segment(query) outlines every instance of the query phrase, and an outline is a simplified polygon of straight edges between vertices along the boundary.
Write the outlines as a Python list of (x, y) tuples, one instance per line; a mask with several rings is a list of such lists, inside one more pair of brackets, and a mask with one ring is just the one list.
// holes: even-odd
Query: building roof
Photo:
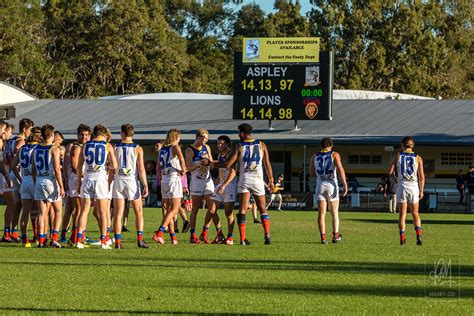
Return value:
[(26, 101), (35, 100), (35, 97), (34, 97), (28, 93), (21, 89), (10, 84), (6, 82), (0, 81), (0, 105), (8, 104), (18, 102)]
[[(442, 145), (474, 145), (474, 100), (333, 100), (333, 121), (298, 121), (298, 130), (294, 130), (294, 121), (273, 121), (271, 131), (268, 121), (251, 121), (256, 137), (268, 142), (292, 144), (317, 144), (322, 137), (330, 136), (339, 143), (358, 144), (397, 144), (403, 136), (409, 135), (414, 136), (417, 144)], [(167, 130), (177, 128), (183, 132), (182, 140), (193, 140), (196, 129), (205, 128), (211, 132), (211, 141), (221, 134), (229, 134), (233, 139), (237, 138), (236, 127), (244, 121), (232, 120), (232, 100), (227, 98), (219, 98), (204, 100), (36, 100), (12, 104), (21, 109), (21, 115), (17, 110), (17, 117), (10, 121), (16, 124), (22, 118), (27, 117), (33, 119), (38, 126), (49, 122), (65, 134), (67, 140), (75, 137), (75, 129), (80, 122), (90, 125), (104, 124), (117, 134), (122, 123), (132, 123), (136, 129), (136, 139), (145, 142), (152, 142), (164, 138)]]

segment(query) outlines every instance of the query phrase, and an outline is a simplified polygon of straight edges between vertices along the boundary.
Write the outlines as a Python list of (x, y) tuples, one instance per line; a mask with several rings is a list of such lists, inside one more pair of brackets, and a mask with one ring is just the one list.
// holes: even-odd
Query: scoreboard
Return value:
[(319, 52), (319, 62), (289, 63), (261, 63), (243, 62), (242, 53), (235, 53), (234, 58), (234, 85), (233, 108), (233, 119), (246, 120), (332, 120), (332, 54), (328, 52)]

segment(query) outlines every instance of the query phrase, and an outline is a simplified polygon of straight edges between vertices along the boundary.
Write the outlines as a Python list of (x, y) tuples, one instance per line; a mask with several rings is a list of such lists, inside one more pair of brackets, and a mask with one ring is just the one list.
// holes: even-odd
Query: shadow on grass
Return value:
[[(474, 221), (466, 220), (467, 221), (457, 220), (423, 220), (423, 217), (422, 220), (422, 226), (423, 224), (438, 225), (436, 224), (445, 225), (474, 225)], [(351, 221), (382, 224), (395, 224), (395, 226), (398, 222), (398, 218), (393, 218), (395, 219), (351, 219)], [(412, 220), (407, 218), (406, 223), (407, 224), (413, 224)], [(412, 215), (408, 214), (407, 217), (411, 216)]]
[[(270, 271), (303, 271), (326, 272), (344, 272), (349, 273), (411, 275), (426, 275), (426, 265), (413, 263), (408, 264), (389, 262), (365, 262), (343, 261), (320, 261), (302, 260), (298, 261), (276, 260), (260, 260), (248, 259), (243, 260), (221, 259), (216, 258), (208, 259), (184, 258), (140, 258), (141, 261), (148, 261), (144, 263), (137, 262), (137, 259), (131, 258), (119, 258), (111, 262), (99, 263), (93, 260), (98, 258), (91, 257), (91, 262), (85, 261), (83, 256), (80, 261), (8, 261), (0, 262), (0, 266), (10, 265), (21, 266), (55, 266), (59, 267), (76, 266), (80, 266), (130, 268), (176, 268), (189, 267), (189, 263), (197, 263), (193, 265), (195, 269), (210, 269), (214, 270), (227, 269), (234, 269)], [(470, 277), (474, 275), (474, 266), (470, 265), (459, 265), (460, 276), (465, 276)]]
[[(65, 308), (26, 308), (19, 307), (15, 308), (4, 308), (0, 307), (0, 311), (11, 312), (31, 312), (54, 313), (69, 313), (73, 314), (88, 313), (101, 313), (124, 314), (139, 314), (154, 315), (158, 314), (179, 315), (231, 315), (234, 313), (218, 313), (208, 312), (204, 313), (190, 312), (177, 311), (157, 310), (128, 310), (122, 309), (118, 310), (102, 309), (87, 309)], [(239, 315), (269, 315), (271, 314), (253, 313), (239, 313)]]

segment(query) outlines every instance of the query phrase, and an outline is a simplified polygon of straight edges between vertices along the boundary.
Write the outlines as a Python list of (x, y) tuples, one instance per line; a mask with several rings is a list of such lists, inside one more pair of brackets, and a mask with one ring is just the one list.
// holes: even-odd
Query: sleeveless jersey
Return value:
[(13, 158), (14, 153), (16, 145), (18, 141), (19, 140), (23, 138), (18, 135), (14, 135), (8, 140), (6, 145), (5, 148), (5, 155), (12, 160)]
[(125, 178), (135, 178), (137, 174), (137, 144), (133, 143), (125, 143), (119, 142), (115, 147), (115, 156), (117, 160), (117, 169), (115, 175), (116, 177)]
[(39, 144), (34, 147), (33, 153), (33, 157), (37, 173), (37, 177), (54, 177), (54, 166), (52, 157), (51, 152), (53, 145), (43, 145)]
[(260, 141), (256, 140), (251, 140), (247, 141), (242, 141), (240, 144), (241, 146), (239, 154), (239, 177), (257, 177), (263, 180), (263, 165), (262, 167), (263, 159), (263, 150)]
[(397, 163), (397, 167), (399, 183), (404, 184), (417, 184), (418, 180), (418, 162), (416, 153), (400, 152)]
[(106, 163), (107, 161), (107, 143), (104, 139), (104, 141), (91, 140), (84, 144), (84, 176), (103, 176), (107, 175)]
[(274, 187), (273, 193), (276, 194), (277, 194), (281, 191), (279, 189), (281, 188), (282, 184), (279, 182), (277, 182)]
[(32, 175), (32, 162), (33, 152), (38, 143), (34, 142), (31, 142), (26, 144), (19, 149), (18, 154), (19, 155), (20, 171), (22, 176), (28, 176)]
[(337, 181), (336, 168), (334, 160), (335, 153), (332, 151), (322, 151), (317, 153), (314, 161), (314, 165), (316, 172), (317, 177), (317, 181)]
[(168, 178), (180, 177), (178, 172), (181, 171), (181, 168), (179, 160), (177, 156), (172, 156), (172, 144), (167, 146), (163, 146), (159, 152), (159, 161), (163, 178), (170, 179)]
[[(69, 152), (67, 159), (69, 159), (68, 167), (67, 169), (68, 175), (76, 175), (76, 174), (72, 169), (72, 163), (71, 159), (72, 155), (71, 154), (74, 148), (77, 147), (81, 148), (82, 146), (82, 144), (81, 144), (76, 141), (75, 142), (74, 141), (70, 147)], [(85, 170), (85, 163), (83, 166), (83, 173)]]
[[(204, 159), (202, 158), (209, 158), (209, 150), (207, 145), (202, 145), (201, 149), (197, 149), (192, 145), (188, 148), (192, 148), (193, 156), (192, 161), (194, 162), (198, 162), (202, 160)], [(208, 179), (211, 177), (210, 172), (210, 167), (208, 166), (203, 166), (198, 168), (197, 168), (191, 172), (191, 174), (193, 178), (204, 179)]]
[[(218, 174), (219, 182), (220, 184), (224, 183), (227, 178), (229, 177), (230, 173), (230, 167), (228, 168), (219, 168), (218, 170)], [(230, 151), (224, 155), (219, 154), (218, 159), (219, 162), (226, 162), (230, 155)], [(229, 184), (235, 183), (236, 181), (236, 177), (234, 177), (234, 178)]]

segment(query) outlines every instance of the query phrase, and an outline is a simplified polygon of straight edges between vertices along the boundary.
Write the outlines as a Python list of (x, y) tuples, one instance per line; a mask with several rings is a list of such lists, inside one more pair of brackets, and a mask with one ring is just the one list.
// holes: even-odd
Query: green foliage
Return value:
[(381, 90), (453, 98), (474, 98), (473, 27), (473, 10), (471, 1), (437, 0), (421, 1), (313, 0), (313, 8), (307, 17), (302, 15), (299, 1), (275, 0), (273, 12), (265, 14), (256, 1), (237, 6), (238, 1), (222, 0), (139, 0), (125, 1), (91, 0), (69, 1), (65, 0), (5, 0), (0, 2), (0, 79), (19, 87), (40, 98), (86, 98), (117, 94), (182, 91), (232, 94), (232, 65), (234, 52), (241, 50), (242, 37), (287, 37), (318, 36), (322, 38), (322, 49), (335, 51), (335, 88)]

